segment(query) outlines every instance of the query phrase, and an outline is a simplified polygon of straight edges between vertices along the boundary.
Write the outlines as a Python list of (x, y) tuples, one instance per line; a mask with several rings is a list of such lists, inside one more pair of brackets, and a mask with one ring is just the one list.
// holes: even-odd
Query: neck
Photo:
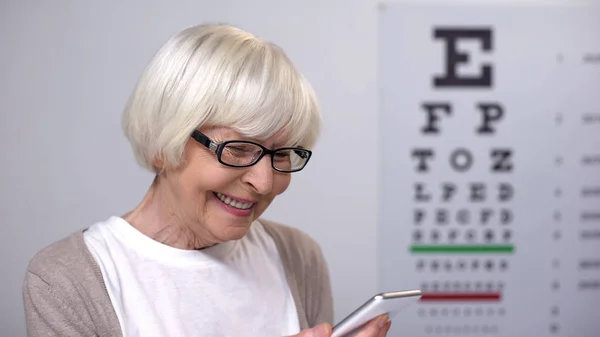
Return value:
[(172, 192), (161, 181), (160, 177), (156, 176), (146, 195), (138, 206), (123, 216), (123, 219), (145, 235), (160, 243), (179, 249), (190, 250), (197, 250), (210, 247), (217, 243), (206, 238), (211, 236), (197, 224), (197, 220), (187, 219), (182, 211), (174, 201)]

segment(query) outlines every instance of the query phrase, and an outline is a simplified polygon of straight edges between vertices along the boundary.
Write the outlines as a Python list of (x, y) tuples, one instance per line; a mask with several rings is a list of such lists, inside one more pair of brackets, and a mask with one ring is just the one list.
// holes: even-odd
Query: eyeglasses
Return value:
[(217, 154), (218, 161), (224, 165), (232, 167), (249, 167), (256, 164), (266, 155), (271, 155), (271, 166), (276, 170), (282, 172), (296, 172), (302, 170), (308, 162), (312, 154), (310, 150), (297, 147), (287, 147), (271, 150), (257, 143), (249, 141), (231, 140), (220, 143), (216, 143), (208, 137), (196, 129), (191, 135), (192, 138)]

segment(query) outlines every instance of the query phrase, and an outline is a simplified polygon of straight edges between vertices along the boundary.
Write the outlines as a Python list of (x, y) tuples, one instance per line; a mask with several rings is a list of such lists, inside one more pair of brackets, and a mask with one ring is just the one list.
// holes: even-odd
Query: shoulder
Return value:
[(83, 255), (82, 249), (85, 249), (85, 245), (83, 239), (83, 231), (78, 231), (68, 236), (57, 241), (39, 250), (32, 258), (29, 263), (27, 270), (32, 273), (40, 275), (46, 275), (54, 273), (58, 270), (75, 267), (81, 262)]
[(321, 248), (317, 241), (306, 233), (297, 228), (286, 225), (266, 219), (258, 219), (265, 229), (277, 242), (279, 244), (286, 248), (292, 248), (305, 254), (317, 253), (321, 253)]
[(104, 335), (119, 336), (119, 328), (118, 321), (103, 283), (101, 272), (88, 249), (83, 236), (85, 230), (80, 230), (43, 248), (37, 252), (29, 262), (23, 283), (22, 290), (27, 328), (32, 331), (31, 335), (41, 336), (52, 332), (52, 336), (77, 336)]
[(321, 247), (318, 242), (306, 233), (296, 228), (266, 219), (259, 219), (259, 221), (274, 240), (282, 259), (296, 270), (298, 267), (309, 268), (319, 268), (324, 267), (326, 263)]
[[(41, 310), (52, 310), (63, 307), (71, 307), (71, 303), (79, 303), (78, 289), (82, 283), (81, 279), (90, 272), (85, 272), (86, 264), (78, 244), (80, 233), (73, 233), (67, 237), (53, 243), (39, 250), (29, 262), (22, 287), (25, 303), (26, 311), (29, 315)], [(73, 310), (69, 309), (70, 316)]]
[(325, 321), (333, 325), (333, 299), (330, 278), (327, 263), (320, 246), (317, 241), (301, 230), (285, 225), (267, 220), (261, 219), (259, 221), (273, 238), (278, 248), (284, 267), (289, 275), (288, 281), (306, 319), (307, 326), (314, 326)]
[(59, 240), (54, 242), (38, 251), (32, 258), (29, 263), (27, 270), (28, 272), (44, 278), (72, 277), (81, 279), (88, 278), (97, 279), (99, 268), (89, 246), (90, 242), (97, 244), (102, 244), (102, 229), (113, 222), (114, 216), (107, 220), (96, 222), (89, 226), (82, 228)]
[(79, 230), (66, 237), (55, 242), (41, 249), (33, 256), (28, 265), (24, 283), (24, 287), (31, 286), (33, 281), (42, 282), (53, 289), (57, 292), (61, 292), (71, 293), (74, 288), (78, 288), (87, 284), (95, 284), (98, 280), (98, 276), (95, 270), (93, 258), (88, 250), (83, 237), (83, 230)]

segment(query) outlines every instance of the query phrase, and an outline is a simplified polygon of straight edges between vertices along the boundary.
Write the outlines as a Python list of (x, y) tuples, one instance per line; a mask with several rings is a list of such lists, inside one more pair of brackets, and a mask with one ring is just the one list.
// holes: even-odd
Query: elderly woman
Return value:
[[(94, 224), (41, 250), (30, 262), (23, 288), (28, 336), (169, 336), (329, 336), (333, 321), (332, 296), (327, 266), (318, 244), (299, 230), (259, 218), (275, 197), (287, 190), (292, 174), (301, 170), (309, 163), (320, 126), (320, 113), (315, 95), (309, 84), (278, 47), (237, 28), (225, 25), (202, 25), (186, 29), (170, 39), (158, 52), (144, 71), (125, 108), (122, 120), (124, 132), (139, 163), (156, 175), (142, 201), (129, 212)], [(360, 331), (360, 336), (385, 336), (390, 326), (386, 317), (377, 317)]]

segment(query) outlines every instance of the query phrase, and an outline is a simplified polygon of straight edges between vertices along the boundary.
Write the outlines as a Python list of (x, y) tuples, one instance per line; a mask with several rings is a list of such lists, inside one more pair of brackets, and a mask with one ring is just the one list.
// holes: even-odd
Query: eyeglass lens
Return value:
[[(225, 145), (221, 153), (221, 161), (229, 165), (236, 166), (246, 166), (254, 164), (261, 156), (263, 152), (263, 149), (255, 144), (242, 142), (232, 142)], [(301, 149), (285, 149), (274, 152), (272, 161), (274, 166), (278, 169), (284, 171), (292, 171), (303, 167), (308, 159), (308, 152)]]

